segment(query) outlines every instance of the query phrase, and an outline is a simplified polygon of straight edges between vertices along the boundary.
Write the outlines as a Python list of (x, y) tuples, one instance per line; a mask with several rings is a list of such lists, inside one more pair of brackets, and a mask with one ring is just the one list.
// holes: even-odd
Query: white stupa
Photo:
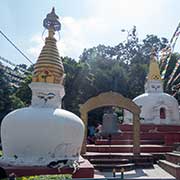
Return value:
[[(151, 56), (149, 71), (149, 72), (145, 86), (145, 93), (139, 96), (132, 100), (141, 108), (140, 120), (141, 118), (141, 124), (160, 124), (175, 125), (179, 125), (180, 123), (178, 104), (177, 100), (172, 96), (163, 92), (163, 86), (160, 74), (159, 68), (156, 57), (153, 53)], [(131, 123), (132, 121), (132, 115), (130, 112), (126, 111), (124, 113), (124, 123)]]
[(49, 30), (49, 34), (45, 41), (45, 44), (34, 67), (33, 78), (30, 87), (32, 91), (32, 102), (30, 107), (18, 109), (10, 113), (3, 119), (1, 129), (2, 146), (3, 150), (3, 156), (0, 160), (0, 162), (4, 162), (17, 165), (47, 165), (52, 162), (63, 160), (78, 160), (79, 158), (84, 135), (84, 125), (81, 119), (74, 114), (65, 110), (61, 109), (61, 104), (64, 94), (63, 78), (64, 80), (64, 69), (56, 45), (56, 40), (54, 37), (55, 31), (59, 31), (61, 26), (58, 20), (58, 16), (55, 14), (54, 9), (49, 13), (43, 23), (45, 28)]

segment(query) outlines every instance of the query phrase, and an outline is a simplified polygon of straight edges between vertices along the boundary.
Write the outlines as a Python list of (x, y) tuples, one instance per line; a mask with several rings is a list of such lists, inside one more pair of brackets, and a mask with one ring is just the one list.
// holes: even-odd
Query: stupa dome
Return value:
[(132, 100), (140, 107), (141, 107), (141, 113), (140, 115), (141, 119), (141, 123), (148, 124), (165, 124), (178, 125), (180, 124), (178, 108), (178, 104), (176, 99), (172, 96), (166, 93), (162, 93), (145, 93), (139, 96)]
[[(151, 57), (149, 69), (149, 72), (145, 86), (145, 93), (136, 97), (132, 100), (141, 108), (140, 121), (143, 124), (164, 124), (179, 125), (180, 123), (178, 108), (178, 103), (176, 99), (172, 96), (163, 92), (163, 87), (159, 69), (157, 62), (156, 56), (152, 53)], [(124, 116), (125, 123), (133, 122), (132, 121), (132, 115), (129, 111), (125, 111)]]
[(59, 28), (54, 9), (49, 15), (48, 18), (45, 22), (46, 27), (48, 28), (49, 34), (48, 38), (46, 38), (45, 46), (43, 48), (35, 66), (32, 83), (29, 85), (32, 91), (32, 99), (30, 107), (18, 109), (10, 113), (3, 119), (1, 127), (1, 133), (3, 156), (0, 160), (9, 164), (33, 166), (35, 165), (46, 166), (52, 162), (58, 162), (62, 160), (79, 160), (81, 148), (84, 136), (84, 125), (82, 121), (79, 117), (72, 113), (62, 109), (61, 108), (62, 99), (65, 93), (63, 84), (62, 83), (64, 72), (63, 66), (56, 47), (56, 39), (53, 37), (55, 32)]
[(50, 162), (55, 161), (70, 159), (71, 160), (78, 160), (79, 158), (84, 131), (84, 126), (81, 119), (72, 113), (61, 109), (45, 108), (29, 107), (16, 110), (7, 115), (3, 120), (2, 127), (2, 136), (3, 154), (4, 154), (3, 158), (14, 164), (35, 165), (48, 165)]

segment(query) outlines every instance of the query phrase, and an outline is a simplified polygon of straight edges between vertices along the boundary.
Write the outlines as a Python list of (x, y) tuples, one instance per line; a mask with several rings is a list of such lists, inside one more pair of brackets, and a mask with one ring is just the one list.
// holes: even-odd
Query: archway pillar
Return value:
[(84, 136), (83, 142), (81, 150), (81, 154), (85, 154), (86, 152), (87, 137), (87, 129), (88, 117), (88, 113), (83, 111), (82, 113), (81, 111), (81, 118), (83, 121), (85, 127)]
[(137, 156), (140, 155), (140, 121), (139, 114), (133, 114), (133, 154)]
[(105, 92), (107, 93), (102, 93), (99, 95), (95, 97), (89, 99), (87, 102), (80, 106), (80, 110), (81, 118), (83, 121), (85, 126), (85, 130), (83, 143), (82, 145), (81, 154), (85, 154), (86, 152), (87, 131), (88, 119), (88, 112), (89, 112), (94, 109), (101, 107), (108, 106), (116, 106), (121, 107), (130, 111), (133, 115), (133, 151), (134, 155), (140, 155), (140, 122), (139, 118), (140, 114), (140, 108), (133, 102), (130, 99), (126, 98), (119, 94), (114, 92)]

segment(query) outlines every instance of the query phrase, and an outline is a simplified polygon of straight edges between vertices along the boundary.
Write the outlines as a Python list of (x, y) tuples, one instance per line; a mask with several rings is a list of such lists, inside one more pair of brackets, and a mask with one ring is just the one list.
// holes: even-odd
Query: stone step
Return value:
[[(176, 131), (172, 132), (146, 132), (140, 133), (140, 140), (159, 140), (164, 141), (164, 144), (168, 145), (172, 145), (177, 142), (180, 142), (180, 131)], [(133, 138), (133, 132), (121, 132), (123, 133), (112, 134), (111, 139), (112, 140), (131, 140), (132, 142)], [(107, 136), (103, 136), (105, 137), (102, 137), (102, 139), (106, 139), (107, 141), (108, 137)]]
[(130, 163), (131, 162), (153, 162), (154, 157), (155, 156), (149, 153), (141, 153), (140, 156), (136, 157), (133, 153), (109, 153), (93, 152), (85, 152), (87, 153), (83, 155), (84, 158), (89, 160), (94, 159), (112, 159), (110, 160), (117, 159), (128, 159)]
[(129, 159), (112, 159), (105, 158), (101, 159), (90, 159), (90, 162), (93, 164), (125, 164), (129, 163)]
[(107, 164), (112, 165), (110, 164), (115, 164), (119, 165), (118, 164), (122, 165), (125, 164), (133, 163), (137, 166), (135, 167), (148, 167), (148, 168), (153, 166), (153, 160), (151, 159), (141, 159), (134, 161), (136, 162), (130, 162), (135, 160), (123, 159), (89, 159), (89, 161), (93, 164), (99, 165), (100, 164)]
[[(141, 153), (140, 156), (134, 156), (133, 153), (105, 153), (91, 152), (87, 152), (83, 157), (89, 160), (93, 164), (115, 164), (115, 161), (117, 165), (118, 164), (124, 164), (133, 163), (137, 166), (135, 167), (151, 167), (153, 164), (153, 155), (148, 153)], [(116, 162), (116, 161), (120, 161), (121, 159), (121, 162)], [(110, 161), (112, 162), (109, 162)], [(122, 162), (123, 161), (125, 162)]]
[[(148, 132), (144, 132), (142, 133), (141, 131), (140, 135), (140, 139), (143, 140), (164, 140), (164, 136), (168, 133), (162, 132), (156, 132), (158, 133), (150, 132), (152, 133)], [(112, 134), (112, 140), (133, 140), (133, 132), (121, 132), (123, 133)], [(175, 132), (175, 134), (180, 134), (176, 132)], [(106, 138), (107, 140), (107, 137), (103, 137)]]
[[(177, 132), (179, 131), (180, 133), (180, 125), (159, 125), (141, 124), (140, 127), (141, 132), (148, 132), (156, 129), (157, 131), (162, 132)], [(119, 124), (119, 129), (123, 131), (133, 131), (133, 125), (127, 124), (121, 124), (120, 126)]]
[[(93, 152), (85, 152), (87, 153), (82, 156), (86, 159), (108, 159), (106, 158), (111, 159), (132, 159), (134, 157), (133, 153), (109, 153)], [(142, 153), (143, 155), (142, 157), (152, 158), (152, 155), (148, 153)]]
[(161, 168), (162, 168), (170, 174), (174, 176), (175, 178), (176, 176), (176, 180), (180, 180), (180, 166), (176, 164), (170, 162), (166, 160), (159, 160), (159, 162), (158, 163)]
[(169, 152), (171, 153), (166, 153), (165, 157), (166, 155), (166, 160), (173, 163), (178, 164), (179, 163), (180, 165), (180, 153), (174, 152)]
[(135, 168), (135, 164), (133, 163), (130, 163), (126, 164), (93, 164), (94, 168), (99, 170), (102, 171), (113, 171), (114, 168), (116, 171), (117, 172), (119, 172), (122, 168), (126, 171), (133, 170)]
[[(95, 141), (95, 144), (98, 145), (110, 145), (108, 144), (115, 145), (131, 145), (133, 144), (133, 140), (113, 140), (109, 141), (108, 139), (99, 139)], [(140, 140), (140, 144), (143, 145), (153, 144), (160, 145), (164, 144), (164, 141), (162, 140)]]
[[(87, 152), (92, 152), (109, 153), (124, 153), (133, 152), (133, 145), (87, 145)], [(173, 148), (172, 146), (158, 145), (141, 145), (140, 148), (142, 153), (153, 153), (162, 152), (160, 153), (165, 152), (170, 152), (174, 149)]]

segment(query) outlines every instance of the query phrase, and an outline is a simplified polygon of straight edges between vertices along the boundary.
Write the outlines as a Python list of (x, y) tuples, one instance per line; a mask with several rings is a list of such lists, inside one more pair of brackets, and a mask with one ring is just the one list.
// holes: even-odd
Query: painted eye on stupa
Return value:
[(48, 99), (50, 99), (54, 98), (55, 94), (53, 93), (48, 93), (47, 95)]
[(42, 92), (38, 93), (38, 96), (37, 97), (41, 99), (44, 99), (46, 95), (45, 93), (40, 93)]
[(38, 96), (37, 97), (41, 99), (44, 99), (47, 103), (47, 100), (53, 99), (55, 96), (55, 94), (53, 93), (40, 93), (42, 92), (38, 93)]

